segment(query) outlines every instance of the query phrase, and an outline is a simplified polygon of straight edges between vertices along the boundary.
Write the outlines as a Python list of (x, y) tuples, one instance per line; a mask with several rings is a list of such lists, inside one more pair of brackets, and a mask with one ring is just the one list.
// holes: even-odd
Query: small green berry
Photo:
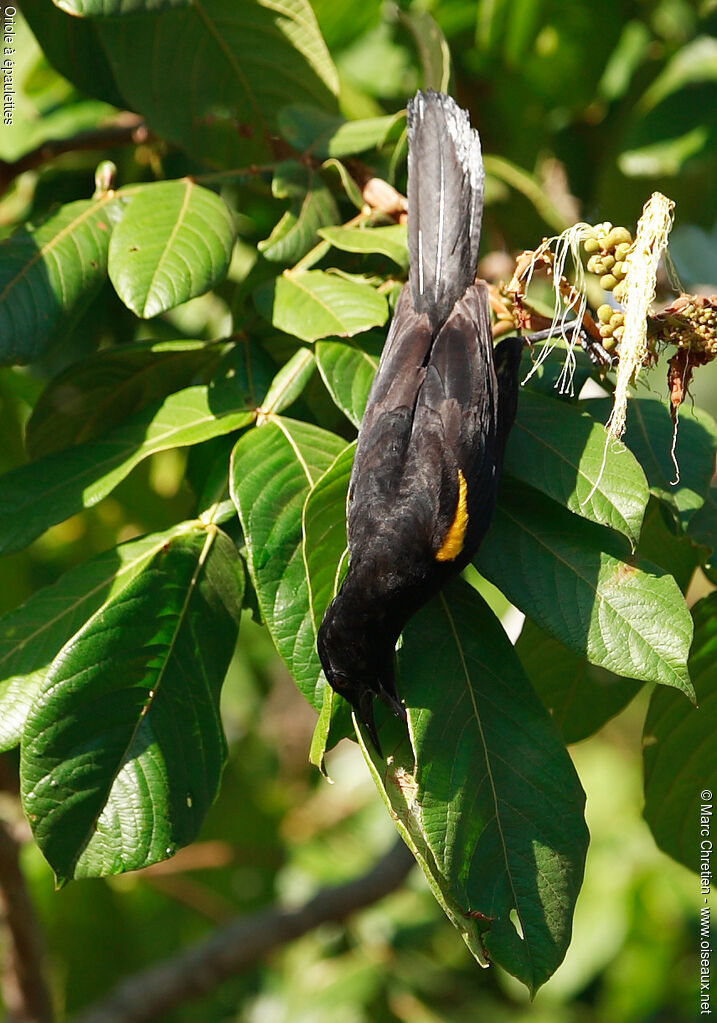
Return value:
[(616, 278), (610, 273), (600, 276), (600, 285), (603, 290), (608, 291), (612, 291), (615, 287), (618, 282)]
[(604, 268), (605, 266), (606, 271), (610, 271), (616, 262), (615, 258), (610, 252), (602, 256), (602, 261)]
[(610, 326), (614, 329), (624, 324), (624, 313), (618, 312), (613, 311), (613, 312), (609, 320)]
[(614, 227), (607, 235), (603, 241), (603, 249), (607, 251), (614, 250), (619, 244), (632, 243), (632, 237), (629, 231), (624, 227)]
[(611, 337), (613, 333), (613, 329), (610, 325), (605, 323), (601, 323), (598, 328), (600, 336), (603, 338)]
[(587, 237), (583, 242), (583, 247), (586, 253), (590, 254), (600, 252), (600, 245), (596, 237)]
[(624, 260), (628, 252), (631, 247), (630, 243), (623, 242), (616, 246), (615, 251), (615, 256), (618, 261)]
[(614, 311), (613, 307), (607, 303), (601, 305), (597, 310), (597, 318), (603, 323), (609, 323)]

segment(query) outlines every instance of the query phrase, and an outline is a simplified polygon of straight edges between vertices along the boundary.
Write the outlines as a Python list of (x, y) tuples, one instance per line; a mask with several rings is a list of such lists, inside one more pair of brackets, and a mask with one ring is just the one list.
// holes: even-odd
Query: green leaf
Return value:
[(281, 162), (276, 168), (272, 182), (272, 191), (275, 197), (290, 200), (290, 207), (277, 224), (267, 239), (258, 243), (258, 248), (268, 260), (294, 264), (316, 244), (320, 227), (339, 222), (339, 215), (333, 196), (319, 175), (310, 168), (293, 160)]
[(279, 129), (283, 137), (295, 150), (321, 158), (350, 156), (380, 147), (399, 133), (404, 124), (405, 113), (401, 112), (393, 115), (350, 121), (311, 106), (299, 104), (286, 106), (279, 114)]
[(639, 106), (643, 114), (653, 109), (671, 94), (695, 83), (717, 81), (717, 40), (710, 36), (701, 36), (678, 48), (663, 70), (653, 81), (639, 102)]
[(53, 665), (26, 722), (21, 751), (21, 785), (23, 804), (37, 842), (61, 883), (72, 878), (116, 874), (166, 859), (196, 836), (218, 790), (226, 749), (219, 713), (220, 689), (235, 646), (242, 598), (243, 574), (233, 543), (212, 527), (172, 538), (143, 571), (66, 645)]
[(222, 344), (193, 340), (143, 341), (107, 349), (73, 364), (53, 379), (39, 398), (26, 425), (26, 446), (31, 458), (38, 458), (93, 439), (106, 433), (136, 412), (176, 390), (189, 386), (199, 374), (216, 366), (223, 353)]
[[(693, 706), (679, 694), (657, 689), (652, 697), (644, 729), (643, 746), (645, 785), (644, 815), (660, 848), (693, 871), (700, 871), (699, 853), (705, 834), (701, 827), (709, 829), (714, 805), (714, 782), (717, 777), (717, 746), (714, 741), (714, 724), (717, 711), (717, 594), (712, 593), (693, 607), (695, 635), (690, 658), (690, 670), (697, 697), (697, 706)], [(701, 822), (701, 815), (706, 815), (708, 820)]]
[(56, 7), (74, 16), (91, 18), (106, 16), (116, 16), (147, 12), (152, 13), (163, 10), (191, 6), (191, 0), (52, 0)]
[(108, 266), (110, 279), (123, 302), (140, 317), (151, 318), (205, 292), (224, 277), (229, 265), (235, 233), (231, 214), (220, 197), (189, 179), (159, 182), (142, 186), (136, 193), (110, 241)]
[[(652, 493), (671, 509), (676, 521), (684, 528), (694, 513), (704, 503), (715, 468), (715, 456), (717, 449), (717, 425), (706, 411), (685, 404), (681, 407), (674, 455), (680, 473), (672, 459), (673, 427), (666, 400), (641, 395), (628, 402), (627, 427), (623, 440), (635, 455), (644, 471)], [(584, 407), (601, 421), (606, 421), (612, 409), (612, 402), (608, 400), (587, 401)]]
[(480, 572), (498, 587), (509, 600), (549, 634), (591, 662), (621, 676), (673, 686), (692, 696), (687, 660), (693, 625), (685, 601), (674, 579), (656, 567), (624, 560), (610, 532), (573, 515), (529, 488), (504, 481), (494, 522), (474, 561)]
[(27, 715), (36, 695), (44, 681), (48, 667), (60, 649), (104, 602), (113, 598), (133, 580), (152, 558), (174, 535), (188, 526), (180, 525), (164, 532), (152, 534), (120, 545), (66, 572), (54, 585), (38, 590), (20, 607), (0, 619), (0, 751), (8, 750), (19, 743)]
[(590, 663), (548, 635), (527, 619), (515, 647), (533, 687), (558, 727), (566, 743), (575, 743), (592, 735), (627, 705), (641, 688), (639, 683), (615, 675)]
[(409, 31), (413, 37), (420, 61), (423, 74), (423, 88), (448, 93), (452, 92), (452, 74), (450, 49), (441, 29), (430, 13), (426, 10), (415, 8), (405, 11), (398, 11), (400, 21)]
[(0, 363), (32, 362), (43, 354), (51, 342), (70, 329), (101, 285), (107, 274), (107, 258), (112, 222), (119, 215), (120, 201), (113, 192), (97, 200), (82, 200), (65, 205), (36, 227), (23, 228), (0, 244)]
[(712, 552), (717, 549), (717, 487), (711, 487), (702, 506), (689, 521), (687, 531), (689, 536), (697, 543), (703, 546)]
[(95, 96), (120, 109), (125, 105), (107, 54), (100, 45), (99, 32), (94, 24), (67, 15), (47, 0), (23, 0), (22, 12), (48, 61), (66, 78), (74, 83), (80, 91), (89, 96)]
[[(307, 496), (303, 512), (303, 554), (308, 583), (312, 619), (316, 636), (327, 607), (339, 589), (348, 565), (348, 551), (346, 525), (347, 494), (356, 446), (355, 442), (345, 448), (316, 482)], [(322, 769), (324, 754), (343, 738), (355, 736), (349, 705), (326, 685), (321, 712), (312, 741), (311, 762)]]
[(309, 342), (328, 336), (349, 337), (385, 322), (389, 313), (387, 300), (371, 286), (319, 270), (286, 272), (281, 276), (263, 284), (255, 291), (255, 302), (260, 313), (278, 329)]
[[(109, 98), (104, 68), (110, 68), (118, 96), (109, 101), (140, 112), (151, 124), (154, 132), (205, 162), (222, 167), (238, 167), (271, 157), (270, 137), (276, 133), (278, 113), (289, 103), (307, 103), (333, 111), (336, 107), (338, 77), (308, 0), (210, 0), (153, 12), (152, 1), (105, 0), (85, 9), (93, 14), (124, 14), (120, 17), (96, 17), (91, 22), (63, 15), (43, 24), (44, 10), (55, 11), (44, 1), (30, 20), (43, 48), (48, 44), (55, 67), (89, 94)], [(84, 69), (85, 60), (100, 66), (97, 86)]]
[(606, 433), (588, 414), (569, 404), (523, 389), (520, 394), (517, 418), (506, 448), (505, 472), (536, 488), (577, 514), (600, 524), (609, 526), (627, 536), (634, 548), (637, 542), (649, 493), (647, 481), (636, 459), (624, 445), (610, 441)]
[[(413, 751), (406, 740), (394, 749), (385, 763), (372, 756), (374, 776), (400, 829), (425, 873), (435, 895), (480, 962), (496, 962), (535, 992), (561, 963), (570, 939), (573, 910), (582, 879), (588, 835), (583, 816), (584, 794), (556, 727), (534, 693), (500, 624), (471, 586), (458, 580), (415, 616), (406, 629), (399, 657), (399, 690), (407, 703)], [(522, 936), (510, 916), (516, 912)]]
[(316, 344), (315, 354), (321, 375), (335, 403), (358, 429), (361, 422), (372, 383), (378, 366), (383, 339), (367, 335), (361, 339), (361, 344), (354, 342), (320, 341)]
[(154, 453), (172, 448), (191, 445), (244, 428), (255, 419), (255, 411), (237, 407), (237, 387), (230, 382), (214, 388), (196, 386), (171, 394), (161, 405), (148, 407), (100, 439), (46, 457), (13, 470), (0, 479), (0, 553), (7, 553), (23, 548), (50, 526), (101, 500), (139, 463)]
[(626, 150), (619, 154), (617, 164), (621, 172), (628, 177), (644, 177), (675, 176), (681, 173), (685, 164), (705, 149), (710, 139), (710, 133), (707, 125), (698, 125), (690, 130), (678, 135)]
[(676, 527), (668, 509), (655, 498), (651, 497), (646, 511), (636, 555), (640, 561), (646, 561), (658, 566), (673, 576), (683, 594), (687, 592), (699, 559), (694, 544)]
[(314, 372), (316, 367), (316, 361), (313, 354), (309, 349), (301, 348), (289, 359), (276, 375), (272, 381), (261, 405), (261, 414), (266, 415), (273, 413), (278, 414), (295, 402), (303, 391)]
[(409, 259), (408, 255), (407, 228), (403, 225), (391, 225), (382, 227), (360, 228), (331, 227), (322, 229), (319, 234), (330, 242), (335, 247), (342, 250), (357, 253), (379, 253), (387, 256), (403, 268), (407, 267)]
[(315, 634), (302, 548), (302, 514), (305, 500), (314, 484), (346, 444), (342, 438), (310, 424), (273, 415), (238, 441), (232, 457), (231, 476), (231, 494), (239, 514), (248, 553), (248, 563), (263, 618), (280, 653), (286, 662), (298, 686), (313, 706), (319, 709), (322, 704), (324, 683), (315, 643)]
[(348, 488), (356, 447), (355, 442), (345, 447), (322, 476), (315, 482), (306, 500), (303, 512), (303, 553), (309, 587), (309, 594), (312, 616), (316, 633), (328, 606), (340, 587), (342, 570), (347, 567), (346, 503)]

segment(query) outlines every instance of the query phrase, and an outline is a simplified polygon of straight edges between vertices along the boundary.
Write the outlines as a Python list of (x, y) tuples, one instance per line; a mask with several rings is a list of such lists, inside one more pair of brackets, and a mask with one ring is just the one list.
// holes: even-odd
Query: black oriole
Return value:
[(408, 219), (410, 277), (401, 294), (362, 421), (348, 495), (349, 569), (341, 589), (327, 610), (318, 634), (318, 651), (329, 684), (350, 702), (380, 753), (372, 706), (376, 696), (405, 718), (394, 680), (394, 654), (398, 637), (412, 615), (470, 562), (486, 532), (493, 514), (506, 441), (516, 413), (521, 339), (509, 338), (493, 349), (487, 286), (475, 282), (484, 195), (484, 173), (479, 139), (466, 114), (450, 97), (430, 91), (418, 93), (408, 106)]

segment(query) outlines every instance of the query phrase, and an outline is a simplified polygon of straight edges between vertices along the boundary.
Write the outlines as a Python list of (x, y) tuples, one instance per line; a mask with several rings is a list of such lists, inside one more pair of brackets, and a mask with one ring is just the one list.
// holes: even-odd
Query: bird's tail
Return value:
[(484, 170), (478, 133), (470, 127), (468, 116), (449, 96), (431, 91), (419, 92), (408, 105), (408, 220), (410, 263), (410, 283), (415, 311), (427, 313), (435, 330), (443, 323), (455, 304), (475, 278), (484, 199)]

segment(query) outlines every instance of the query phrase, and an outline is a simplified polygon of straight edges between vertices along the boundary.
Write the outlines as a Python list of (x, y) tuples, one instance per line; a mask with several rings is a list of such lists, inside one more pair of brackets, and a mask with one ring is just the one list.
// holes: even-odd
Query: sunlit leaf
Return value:
[(319, 270), (310, 270), (285, 274), (260, 286), (254, 294), (258, 311), (278, 329), (306, 341), (332, 336), (349, 337), (385, 322), (388, 316), (388, 305), (384, 296), (368, 285)]
[(313, 486), (345, 446), (343, 439), (313, 425), (272, 415), (264, 424), (249, 432), (237, 442), (232, 458), (231, 493), (240, 517), (247, 550), (249, 568), (259, 601), (262, 617), (301, 691), (317, 709), (322, 705), (324, 683), (315, 642), (315, 632), (302, 547), (302, 514), (305, 500)]
[(589, 661), (621, 676), (673, 686), (692, 696), (692, 690), (686, 665), (693, 625), (683, 597), (674, 579), (657, 567), (626, 560), (608, 531), (569, 513), (531, 489), (513, 484), (502, 486), (498, 508), (490, 530), (475, 559), (477, 568), (542, 629)]

